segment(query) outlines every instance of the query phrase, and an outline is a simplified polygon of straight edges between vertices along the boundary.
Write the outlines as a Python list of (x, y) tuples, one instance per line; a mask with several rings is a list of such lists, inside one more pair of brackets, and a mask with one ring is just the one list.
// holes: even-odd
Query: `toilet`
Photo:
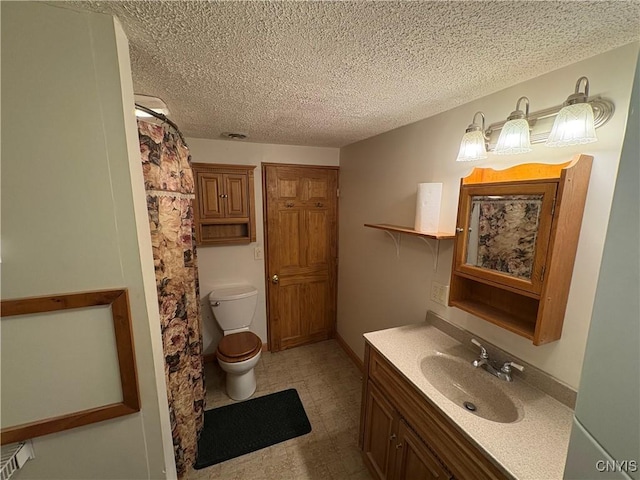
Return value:
[(216, 354), (220, 366), (226, 373), (226, 383), (227, 395), (234, 400), (243, 400), (252, 396), (256, 389), (256, 379), (254, 369), (260, 359), (262, 348), (262, 340), (254, 333), (248, 330), (252, 322), (257, 302), (257, 289), (250, 285), (233, 285), (214, 289), (209, 295), (209, 299), (215, 319), (222, 330), (224, 334), (217, 347)]

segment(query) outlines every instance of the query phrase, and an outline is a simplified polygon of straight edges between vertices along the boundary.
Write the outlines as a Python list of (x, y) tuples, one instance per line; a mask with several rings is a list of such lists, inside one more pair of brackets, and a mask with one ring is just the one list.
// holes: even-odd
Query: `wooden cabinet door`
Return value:
[(226, 217), (229, 218), (245, 218), (249, 216), (248, 202), (248, 176), (245, 174), (224, 174), (225, 195)]
[(223, 174), (208, 173), (197, 173), (197, 180), (199, 188), (198, 192), (199, 216), (202, 219), (215, 219), (224, 217), (225, 213), (224, 208), (224, 197)]
[(537, 295), (541, 293), (549, 244), (557, 184), (553, 182), (523, 183), (514, 182), (510, 184), (494, 185), (473, 185), (461, 187), (460, 193), (457, 226), (458, 231), (454, 255), (454, 271), (493, 284), (501, 284)]
[(363, 451), (365, 462), (369, 464), (370, 471), (374, 472), (377, 478), (381, 480), (392, 478), (396, 449), (398, 417), (398, 413), (371, 382), (369, 382), (365, 408), (364, 441)]
[(400, 420), (398, 430), (398, 435), (397, 442), (394, 447), (397, 451), (395, 463), (395, 480), (443, 480), (452, 478), (448, 472), (441, 466), (439, 462), (423, 442), (408, 426), (404, 420)]
[(337, 168), (278, 165), (263, 165), (263, 174), (265, 189), (267, 278), (268, 292), (268, 328), (271, 350), (276, 351), (330, 338), (333, 334), (335, 324), (337, 261)]

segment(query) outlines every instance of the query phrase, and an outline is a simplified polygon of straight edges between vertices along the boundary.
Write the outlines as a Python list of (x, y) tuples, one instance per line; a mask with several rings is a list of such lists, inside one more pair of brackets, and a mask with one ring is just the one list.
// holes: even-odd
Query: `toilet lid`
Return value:
[(231, 334), (223, 337), (219, 343), (217, 350), (217, 355), (218, 359), (228, 363), (235, 363), (247, 360), (257, 355), (262, 348), (262, 343), (259, 337), (252, 332), (248, 331)]

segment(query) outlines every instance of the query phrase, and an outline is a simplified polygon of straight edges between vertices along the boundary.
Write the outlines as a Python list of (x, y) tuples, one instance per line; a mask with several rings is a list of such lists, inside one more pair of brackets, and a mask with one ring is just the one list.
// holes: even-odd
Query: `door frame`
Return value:
[(263, 228), (264, 258), (264, 272), (266, 311), (267, 333), (267, 341), (269, 351), (273, 351), (272, 346), (273, 346), (272, 337), (273, 332), (272, 325), (270, 299), (269, 254), (268, 223), (267, 192), (266, 167), (292, 167), (299, 168), (335, 170), (337, 171), (336, 187), (337, 191), (336, 210), (336, 229), (335, 234), (336, 246), (335, 269), (335, 286), (336, 290), (333, 301), (334, 305), (332, 305), (335, 315), (333, 320), (332, 337), (335, 337), (336, 332), (337, 314), (338, 267), (339, 251), (339, 194), (340, 166), (304, 164), (269, 162), (261, 162), (262, 199), (263, 217), (262, 224)]

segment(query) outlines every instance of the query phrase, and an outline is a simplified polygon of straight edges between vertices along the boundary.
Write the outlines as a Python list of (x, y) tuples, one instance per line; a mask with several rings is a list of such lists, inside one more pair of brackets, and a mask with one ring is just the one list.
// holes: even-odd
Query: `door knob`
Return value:
[(272, 283), (277, 284), (279, 283), (279, 278), (277, 274), (274, 274), (271, 278)]

